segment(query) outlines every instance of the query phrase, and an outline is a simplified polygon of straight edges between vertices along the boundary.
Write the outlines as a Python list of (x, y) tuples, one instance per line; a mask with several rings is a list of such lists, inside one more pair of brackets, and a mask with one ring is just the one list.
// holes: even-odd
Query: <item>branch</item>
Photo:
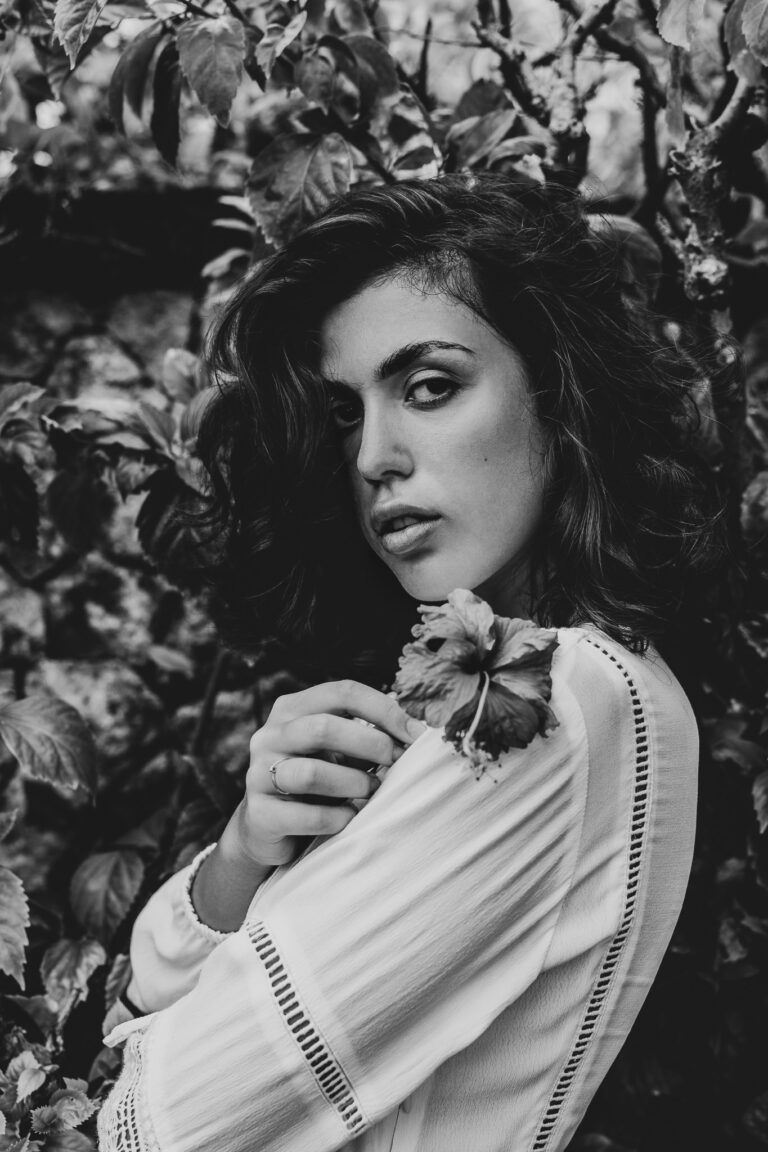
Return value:
[(524, 112), (528, 113), (545, 126), (549, 118), (546, 102), (536, 90), (535, 80), (530, 74), (527, 58), (523, 50), (517, 47), (494, 27), (476, 22), (472, 22), (472, 27), (476, 34), (481, 45), (492, 49), (500, 57), (500, 65), (505, 84)]
[(426, 23), (423, 45), (420, 55), (416, 79), (418, 86), (418, 94), (420, 99), (425, 103), (428, 97), (428, 58), (433, 24), (430, 16)]
[[(665, 92), (652, 65), (645, 55), (635, 45), (623, 40), (604, 28), (596, 27), (591, 33), (597, 44), (604, 50), (612, 53), (622, 60), (633, 65), (637, 69), (643, 90), (654, 102), (657, 108), (664, 108), (666, 101)], [(561, 9), (578, 21), (582, 14), (574, 0), (555, 0)]]
[(592, 35), (604, 24), (612, 19), (618, 0), (591, 0), (571, 28), (567, 36), (566, 47), (575, 54), (579, 53), (586, 40)]
[(748, 110), (754, 93), (754, 86), (741, 77), (738, 82), (726, 106), (716, 119), (709, 126), (709, 131), (712, 135), (713, 140), (720, 146), (727, 140)]

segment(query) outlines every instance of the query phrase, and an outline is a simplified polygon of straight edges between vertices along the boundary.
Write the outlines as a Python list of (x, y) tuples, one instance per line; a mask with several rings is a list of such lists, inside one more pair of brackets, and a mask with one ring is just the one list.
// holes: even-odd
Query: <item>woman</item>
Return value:
[[(624, 294), (620, 255), (588, 227), (581, 201), (566, 192), (502, 178), (451, 177), (353, 193), (259, 268), (227, 308), (213, 345), (223, 390), (207, 414), (199, 448), (211, 474), (223, 544), (216, 576), (226, 634), (244, 649), (266, 629), (276, 632), (311, 666), (342, 676), (281, 697), (251, 741), (246, 793), (219, 841), (164, 885), (137, 919), (132, 942), (133, 979), (127, 996), (139, 1018), (117, 1027), (109, 1042), (127, 1041), (124, 1071), (99, 1117), (102, 1149), (171, 1151), (540, 1152), (564, 1148), (621, 1046), (650, 987), (678, 917), (691, 864), (696, 810), (697, 730), (687, 697), (657, 649), (672, 636), (707, 546), (707, 527), (688, 451), (690, 365), (653, 334), (653, 325)], [(493, 772), (476, 777), (437, 727), (419, 723), (384, 692), (418, 602), (442, 602), (456, 589), (472, 589), (498, 614), (557, 629), (549, 703), (558, 727), (501, 756)], [(363, 769), (388, 765), (381, 782)]]

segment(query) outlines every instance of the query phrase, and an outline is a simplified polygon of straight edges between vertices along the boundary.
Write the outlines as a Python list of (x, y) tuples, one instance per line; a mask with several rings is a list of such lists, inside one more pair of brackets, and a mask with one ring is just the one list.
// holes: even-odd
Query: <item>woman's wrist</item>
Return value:
[(217, 844), (203, 860), (194, 876), (190, 890), (190, 898), (196, 915), (203, 924), (218, 932), (234, 932), (241, 926), (255, 892), (272, 871), (274, 866), (257, 862), (243, 852), (237, 833), (238, 812), (236, 812), (224, 830)]

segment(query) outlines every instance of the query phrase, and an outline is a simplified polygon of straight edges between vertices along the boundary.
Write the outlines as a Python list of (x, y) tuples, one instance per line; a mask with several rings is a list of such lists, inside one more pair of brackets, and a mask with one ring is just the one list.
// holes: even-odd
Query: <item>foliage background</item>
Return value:
[(768, 649), (768, 219), (768, 0), (567, 0), (388, 2), (339, 0), (0, 0), (0, 308), (0, 837), (0, 1149), (84, 1151), (94, 1146), (94, 1108), (116, 1074), (116, 1055), (101, 1047), (103, 1021), (127, 980), (131, 921), (152, 889), (216, 835), (238, 798), (250, 737), (279, 693), (302, 684), (269, 636), (249, 662), (220, 648), (205, 591), (189, 580), (184, 533), (173, 517), (201, 488), (193, 438), (209, 385), (196, 359), (206, 329), (239, 274), (351, 182), (376, 182), (446, 170), (496, 168), (581, 185), (626, 238), (628, 293), (656, 294), (668, 339), (682, 342), (683, 326), (715, 351), (717, 367), (701, 387), (701, 450), (726, 497), (730, 553), (702, 621), (691, 692), (702, 723), (701, 799), (696, 858), (683, 914), (650, 998), (572, 1144), (579, 1152), (661, 1152), (682, 1147), (747, 1152), (768, 1146), (768, 902), (766, 700)]

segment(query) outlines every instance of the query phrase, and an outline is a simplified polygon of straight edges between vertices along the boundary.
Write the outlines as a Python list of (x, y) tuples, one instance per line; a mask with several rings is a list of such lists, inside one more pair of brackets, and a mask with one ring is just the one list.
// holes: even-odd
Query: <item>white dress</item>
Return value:
[(549, 735), (503, 755), (499, 766), (479, 779), (436, 729), (428, 729), (389, 770), (379, 791), (338, 836), (317, 840), (301, 859), (274, 872), (256, 893), (241, 929), (225, 935), (199, 924), (189, 899), (190, 868), (171, 878), (140, 914), (132, 938), (133, 981), (128, 993), (146, 1015), (116, 1027), (108, 1041), (127, 1040), (124, 1069), (98, 1121), (101, 1152), (556, 1152), (565, 1147), (624, 1041), (647, 994), (678, 919), (692, 860), (697, 794), (697, 727), (684, 691), (656, 652), (635, 656), (593, 627), (561, 629), (552, 667), (552, 706), (560, 725)]

